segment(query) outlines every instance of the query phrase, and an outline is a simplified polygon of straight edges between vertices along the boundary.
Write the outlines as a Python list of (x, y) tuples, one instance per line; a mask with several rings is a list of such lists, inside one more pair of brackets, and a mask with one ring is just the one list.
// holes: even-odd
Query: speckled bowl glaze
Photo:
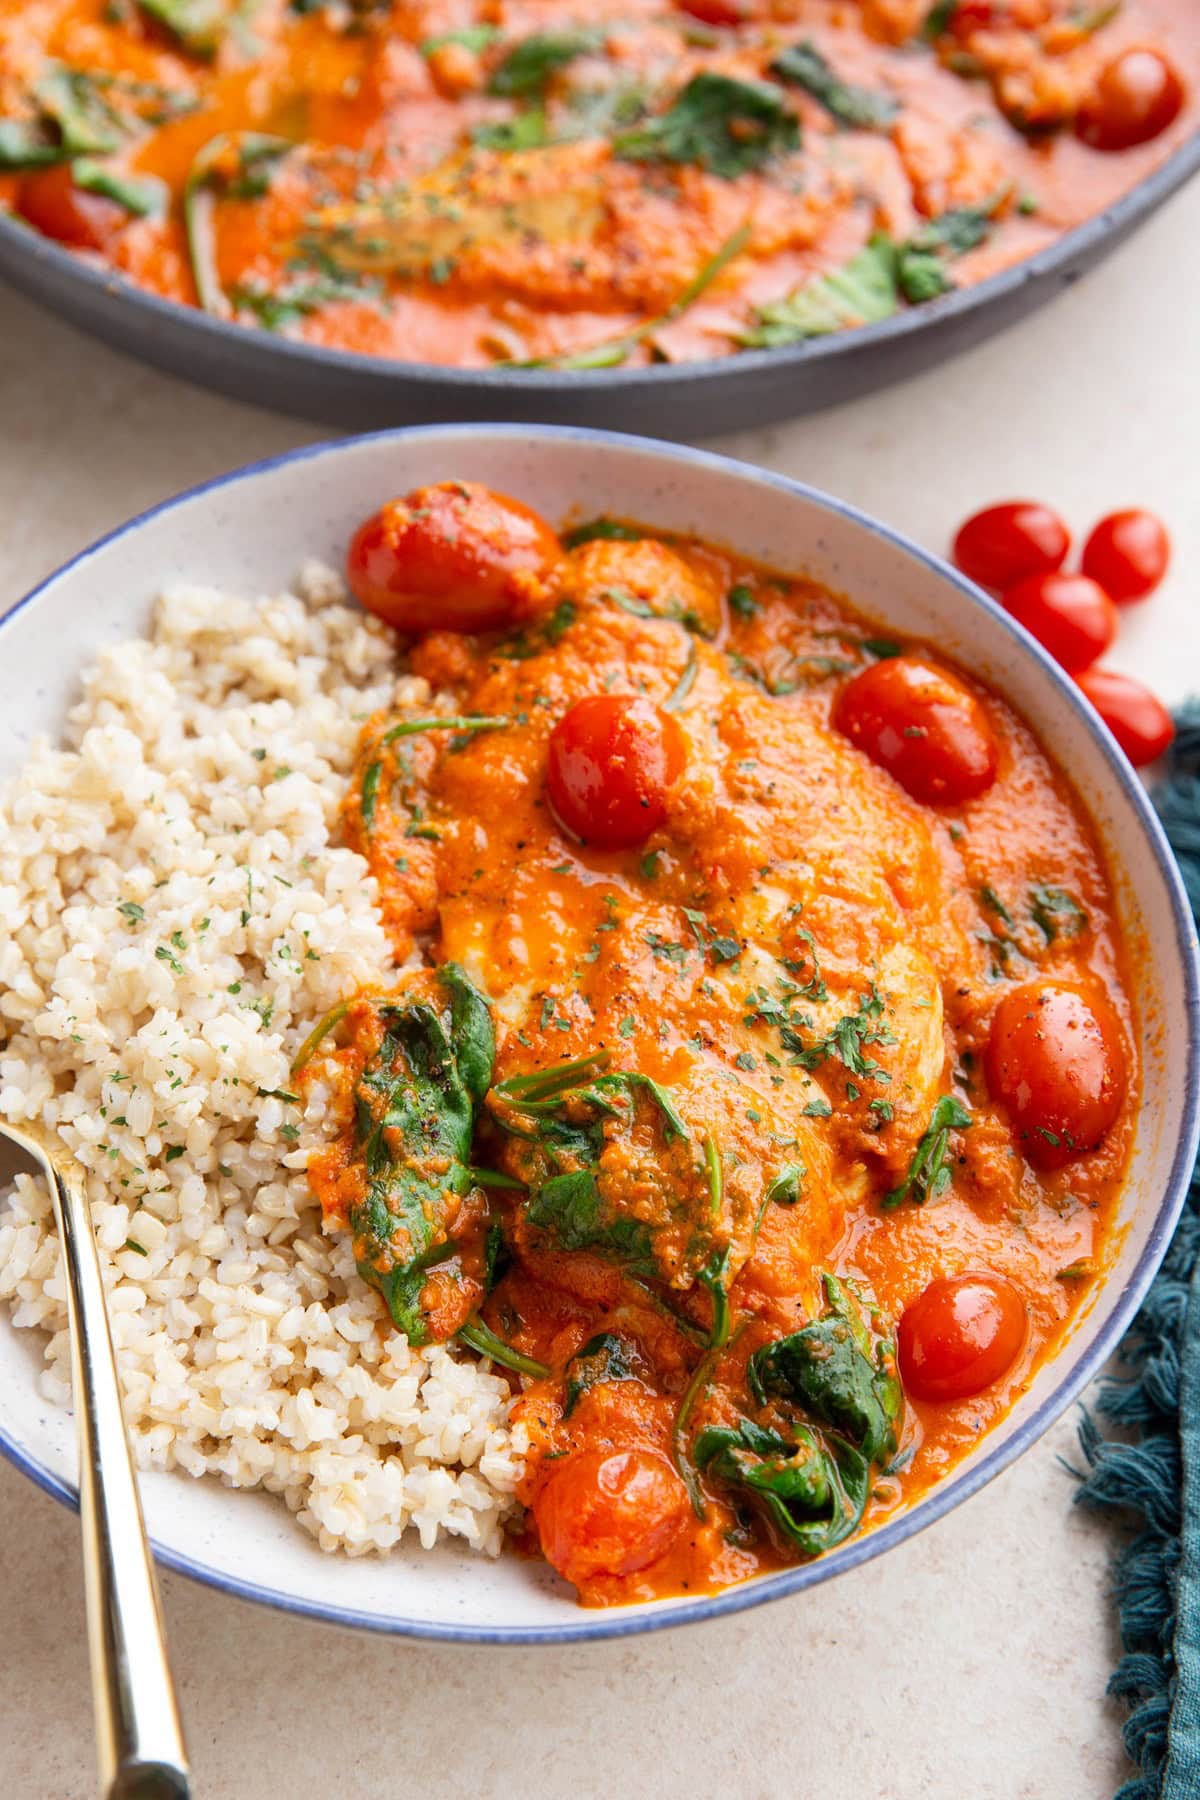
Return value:
[[(414, 429), (311, 448), (236, 472), (159, 506), (91, 547), (41, 585), (0, 624), (7, 701), (0, 718), (0, 774), (17, 767), (35, 733), (57, 731), (81, 670), (100, 647), (144, 630), (157, 590), (184, 578), (252, 592), (276, 592), (310, 554), (338, 564), (353, 526), (382, 501), (419, 483), (454, 476), (479, 480), (514, 493), (553, 519), (608, 511), (727, 541), (743, 553), (816, 577), (889, 628), (932, 641), (1011, 699), (1069, 771), (1106, 850), (1127, 932), (1138, 949), (1144, 1087), (1131, 1173), (1122, 1205), (1118, 1254), (1064, 1346), (1012, 1413), (930, 1494), (879, 1529), (816, 1561), (725, 1592), (601, 1612), (583, 1611), (546, 1567), (515, 1557), (489, 1561), (452, 1548), (425, 1553), (407, 1544), (384, 1560), (324, 1556), (276, 1501), (176, 1474), (142, 1479), (148, 1524), (160, 1560), (223, 1591), (342, 1625), (417, 1637), (505, 1643), (584, 1640), (698, 1621), (789, 1595), (880, 1555), (971, 1495), (1031, 1445), (1097, 1371), (1130, 1321), (1165, 1249), (1183, 1198), (1197, 1142), (1200, 999), (1195, 932), (1177, 871), (1144, 790), (1077, 689), (1005, 613), (944, 564), (847, 505), (786, 479), (702, 452), (597, 432), (490, 425)], [(0, 1449), (50, 1493), (73, 1504), (75, 1457), (71, 1419), (38, 1397), (39, 1340), (13, 1329), (0, 1314)]]

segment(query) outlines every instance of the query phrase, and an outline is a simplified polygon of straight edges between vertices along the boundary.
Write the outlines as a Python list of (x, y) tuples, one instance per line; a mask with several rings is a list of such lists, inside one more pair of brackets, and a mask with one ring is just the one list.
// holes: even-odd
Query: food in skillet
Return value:
[(691, 360), (786, 344), (885, 318), (1019, 261), (1113, 201), (1158, 164), (1190, 129), (1200, 53), (1190, 0), (683, 0), (602, 0), (583, 9), (508, 0), (58, 0), (36, 7), (0, 0), (0, 199), (36, 230), (117, 268), (143, 287), (226, 318), (329, 346), (436, 364), (604, 368), (656, 359)]
[(296, 1084), (320, 1099), (333, 1134), (308, 1163), (329, 1226), (349, 1234), (357, 1267), (412, 1345), (458, 1341), (510, 1369), (528, 1445), (520, 1487), (531, 1539), (591, 1605), (713, 1588), (828, 1549), (923, 1492), (1006, 1410), (1056, 1343), (1106, 1249), (1138, 1088), (1124, 950), (1095, 839), (1064, 779), (1011, 708), (924, 647), (887, 640), (813, 582), (749, 565), (719, 549), (603, 518), (557, 536), (517, 501), (449, 481), (394, 501), (362, 526), (349, 552), (349, 581), (362, 602), (403, 633), (429, 697), (367, 721), (342, 815), (346, 839), (369, 863), (397, 961), (424, 950), (423, 965), (346, 993), (296, 1054)]

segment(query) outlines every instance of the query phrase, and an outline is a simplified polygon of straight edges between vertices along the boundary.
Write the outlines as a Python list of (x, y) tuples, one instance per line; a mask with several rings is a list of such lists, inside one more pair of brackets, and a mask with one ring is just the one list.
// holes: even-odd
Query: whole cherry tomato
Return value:
[(532, 1504), (544, 1556), (568, 1580), (577, 1585), (597, 1575), (625, 1576), (643, 1569), (665, 1553), (690, 1514), (690, 1502), (680, 1477), (660, 1452), (640, 1446), (629, 1450), (588, 1449), (572, 1454), (555, 1467)]
[(1139, 509), (1126, 509), (1108, 515), (1097, 524), (1086, 542), (1082, 557), (1082, 568), (1119, 604), (1139, 600), (1149, 595), (1162, 581), (1170, 561), (1170, 541), (1165, 527), (1153, 513)]
[(879, 660), (844, 685), (835, 703), (832, 722), (875, 763), (888, 770), (913, 798), (927, 804), (956, 804), (979, 795), (993, 783), (997, 768), (997, 745), (984, 707), (962, 682), (939, 667), (911, 655)]
[(1074, 674), (1091, 666), (1111, 644), (1117, 632), (1117, 612), (1107, 593), (1090, 576), (1057, 572), (1028, 577), (1003, 595), (1004, 608), (1038, 640), (1064, 669)]
[(1134, 677), (1098, 667), (1085, 671), (1077, 677), (1078, 686), (1095, 708), (1132, 764), (1137, 767), (1152, 763), (1167, 750), (1175, 737), (1175, 726), (1170, 714), (1154, 694)]
[(898, 1368), (906, 1393), (919, 1400), (948, 1403), (976, 1395), (1002, 1377), (1019, 1357), (1027, 1334), (1026, 1302), (1007, 1279), (980, 1272), (933, 1280), (902, 1314), (897, 1333)]
[(1102, 68), (1089, 95), (1084, 100), (1076, 116), (1075, 131), (1082, 141), (1101, 151), (1121, 151), (1157, 137), (1173, 123), (1183, 107), (1185, 95), (1183, 84), (1172, 64), (1155, 49), (1137, 46), (1126, 49)]
[(989, 1092), (1007, 1105), (1023, 1154), (1038, 1167), (1055, 1168), (1096, 1147), (1121, 1111), (1126, 1089), (1126, 1057), (1120, 1023), (1102, 990), (1095, 984), (1045, 978), (1020, 985), (1003, 996), (992, 1018), (985, 1061)]
[(547, 788), (553, 810), (566, 829), (586, 842), (610, 849), (630, 847), (642, 842), (664, 822), (668, 789), (682, 772), (686, 758), (686, 741), (674, 717), (646, 698), (626, 695), (595, 695), (576, 702), (556, 724), (548, 745)]
[(129, 221), (130, 213), (112, 198), (90, 192), (74, 184), (70, 163), (61, 163), (24, 175), (17, 193), (16, 211), (45, 236), (71, 247), (103, 251)]
[(504, 626), (542, 599), (546, 580), (561, 555), (561, 546), (548, 524), (522, 503), (475, 483), (450, 481), (419, 489), (384, 506), (359, 527), (347, 555), (347, 580), (359, 603), (398, 630), (411, 633), (439, 629), (473, 632)]
[(1001, 592), (1030, 576), (1060, 569), (1070, 547), (1070, 533), (1060, 516), (1047, 506), (1031, 501), (1014, 501), (991, 506), (969, 517), (959, 529), (953, 548), (954, 561), (963, 572), (985, 588)]

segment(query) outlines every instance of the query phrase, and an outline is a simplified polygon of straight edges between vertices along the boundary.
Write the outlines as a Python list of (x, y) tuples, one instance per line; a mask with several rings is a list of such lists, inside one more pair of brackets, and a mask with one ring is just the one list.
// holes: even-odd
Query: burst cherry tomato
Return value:
[(1170, 714), (1154, 694), (1135, 678), (1104, 668), (1093, 668), (1076, 677), (1078, 686), (1094, 706), (1133, 766), (1140, 767), (1153, 762), (1167, 750), (1175, 737), (1175, 726)]
[(1163, 579), (1170, 559), (1170, 542), (1166, 529), (1155, 515), (1142, 509), (1128, 509), (1108, 515), (1097, 524), (1083, 549), (1082, 568), (1119, 604), (1139, 600), (1150, 594)]
[(1104, 151), (1120, 151), (1156, 138), (1173, 123), (1183, 107), (1185, 94), (1181, 79), (1169, 61), (1155, 49), (1135, 46), (1127, 49), (1102, 68), (1089, 95), (1084, 99), (1076, 118), (1076, 134), (1091, 147)]
[(503, 626), (537, 602), (561, 550), (555, 534), (537, 514), (519, 502), (475, 483), (451, 481), (419, 489), (387, 504), (360, 526), (349, 547), (346, 579), (361, 604), (401, 632), (420, 632), (439, 628), (471, 632)]
[(910, 655), (878, 661), (853, 678), (842, 690), (834, 706), (834, 725), (877, 764), (888, 770), (912, 797), (927, 804), (956, 804), (981, 794), (994, 781), (997, 765), (997, 745), (985, 709), (964, 684), (944, 670)]
[(1002, 601), (1007, 611), (1035, 637), (1067, 672), (1076, 673), (1092, 665), (1111, 644), (1117, 632), (1117, 614), (1110, 597), (1096, 581), (1085, 575), (1056, 572), (1026, 578), (1005, 594)]
[(1001, 1378), (1018, 1358), (1025, 1340), (1027, 1324), (1026, 1304), (1010, 1281), (986, 1274), (971, 1273), (933, 1280), (903, 1314), (898, 1327), (898, 1365), (905, 1391), (919, 1401), (950, 1402), (974, 1396)]
[(1126, 1090), (1126, 1060), (1120, 1023), (1103, 992), (1093, 984), (1046, 979), (1027, 982), (1004, 995), (993, 1016), (986, 1053), (986, 1072), (990, 1093), (1005, 1102), (1024, 1155), (1039, 1168), (1055, 1168), (1096, 1147), (1119, 1115)]
[(652, 702), (637, 696), (599, 694), (576, 702), (556, 725), (549, 740), (547, 787), (554, 813), (572, 834), (603, 848), (623, 848), (642, 843), (665, 818), (667, 791), (682, 771), (686, 758), (686, 743), (676, 719)]
[(554, 1469), (532, 1505), (544, 1556), (566, 1579), (577, 1585), (597, 1575), (627, 1576), (645, 1568), (665, 1553), (688, 1517), (691, 1508), (682, 1481), (663, 1455), (655, 1450), (641, 1447), (623, 1451), (591, 1449), (571, 1455)]
[(1048, 507), (1033, 501), (1017, 501), (994, 505), (969, 517), (958, 531), (953, 548), (954, 561), (962, 571), (985, 588), (1002, 592), (1027, 577), (1060, 569), (1070, 547), (1070, 533), (1060, 516)]
[(61, 163), (26, 175), (21, 182), (16, 203), (18, 213), (45, 236), (72, 247), (104, 251), (131, 216), (120, 204), (105, 196), (92, 193), (75, 185), (69, 163)]

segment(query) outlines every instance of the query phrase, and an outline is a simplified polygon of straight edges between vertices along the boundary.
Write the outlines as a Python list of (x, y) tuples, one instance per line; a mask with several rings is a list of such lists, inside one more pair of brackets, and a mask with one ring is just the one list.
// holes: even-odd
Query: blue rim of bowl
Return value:
[[(77, 553), (26, 594), (0, 622), (0, 643), (11, 620), (48, 593), (63, 576), (160, 515), (229, 486), (300, 462), (354, 452), (361, 446), (461, 437), (601, 444), (617, 454), (643, 455), (766, 486), (830, 512), (897, 548), (1001, 624), (1017, 650), (1038, 663), (1095, 741), (1144, 832), (1171, 904), (1177, 954), (1182, 965), (1189, 1039), (1182, 1126), (1170, 1173), (1150, 1236), (1133, 1271), (1094, 1340), (1057, 1386), (1005, 1442), (981, 1457), (959, 1480), (948, 1478), (895, 1519), (811, 1562), (686, 1602), (664, 1601), (644, 1610), (619, 1609), (600, 1615), (583, 1614), (556, 1626), (459, 1625), (420, 1619), (394, 1618), (316, 1602), (248, 1581), (150, 1540), (158, 1563), (228, 1595), (328, 1624), (415, 1639), (477, 1644), (530, 1645), (617, 1638), (723, 1617), (794, 1594), (863, 1564), (911, 1538), (977, 1492), (1025, 1452), (1070, 1405), (1115, 1350), (1162, 1260), (1184, 1202), (1200, 1139), (1200, 946), (1182, 878), (1146, 790), (1080, 690), (1031, 636), (994, 601), (942, 559), (853, 506), (804, 483), (713, 452), (588, 427), (454, 423), (391, 429), (309, 445), (243, 466), (159, 502)], [(77, 1509), (78, 1491), (39, 1462), (0, 1427), (0, 1454), (54, 1498)]]
[(158, 323), (227, 345), (238, 361), (256, 357), (283, 372), (297, 362), (340, 377), (398, 386), (418, 382), (451, 392), (495, 394), (509, 390), (542, 394), (652, 391), (684, 383), (724, 381), (770, 369), (782, 374), (797, 367), (904, 339), (1006, 299), (1027, 284), (1075, 269), (1105, 242), (1151, 213), (1200, 169), (1199, 128), (1178, 145), (1163, 162), (1109, 206), (1016, 263), (986, 279), (880, 321), (777, 349), (743, 350), (734, 355), (602, 371), (524, 370), (503, 367), (472, 369), (378, 357), (293, 340), (217, 318), (201, 310), (139, 288), (119, 271), (94, 265), (47, 238), (15, 216), (0, 215), (0, 242), (32, 255), (75, 287), (92, 291), (105, 306), (115, 299)]

